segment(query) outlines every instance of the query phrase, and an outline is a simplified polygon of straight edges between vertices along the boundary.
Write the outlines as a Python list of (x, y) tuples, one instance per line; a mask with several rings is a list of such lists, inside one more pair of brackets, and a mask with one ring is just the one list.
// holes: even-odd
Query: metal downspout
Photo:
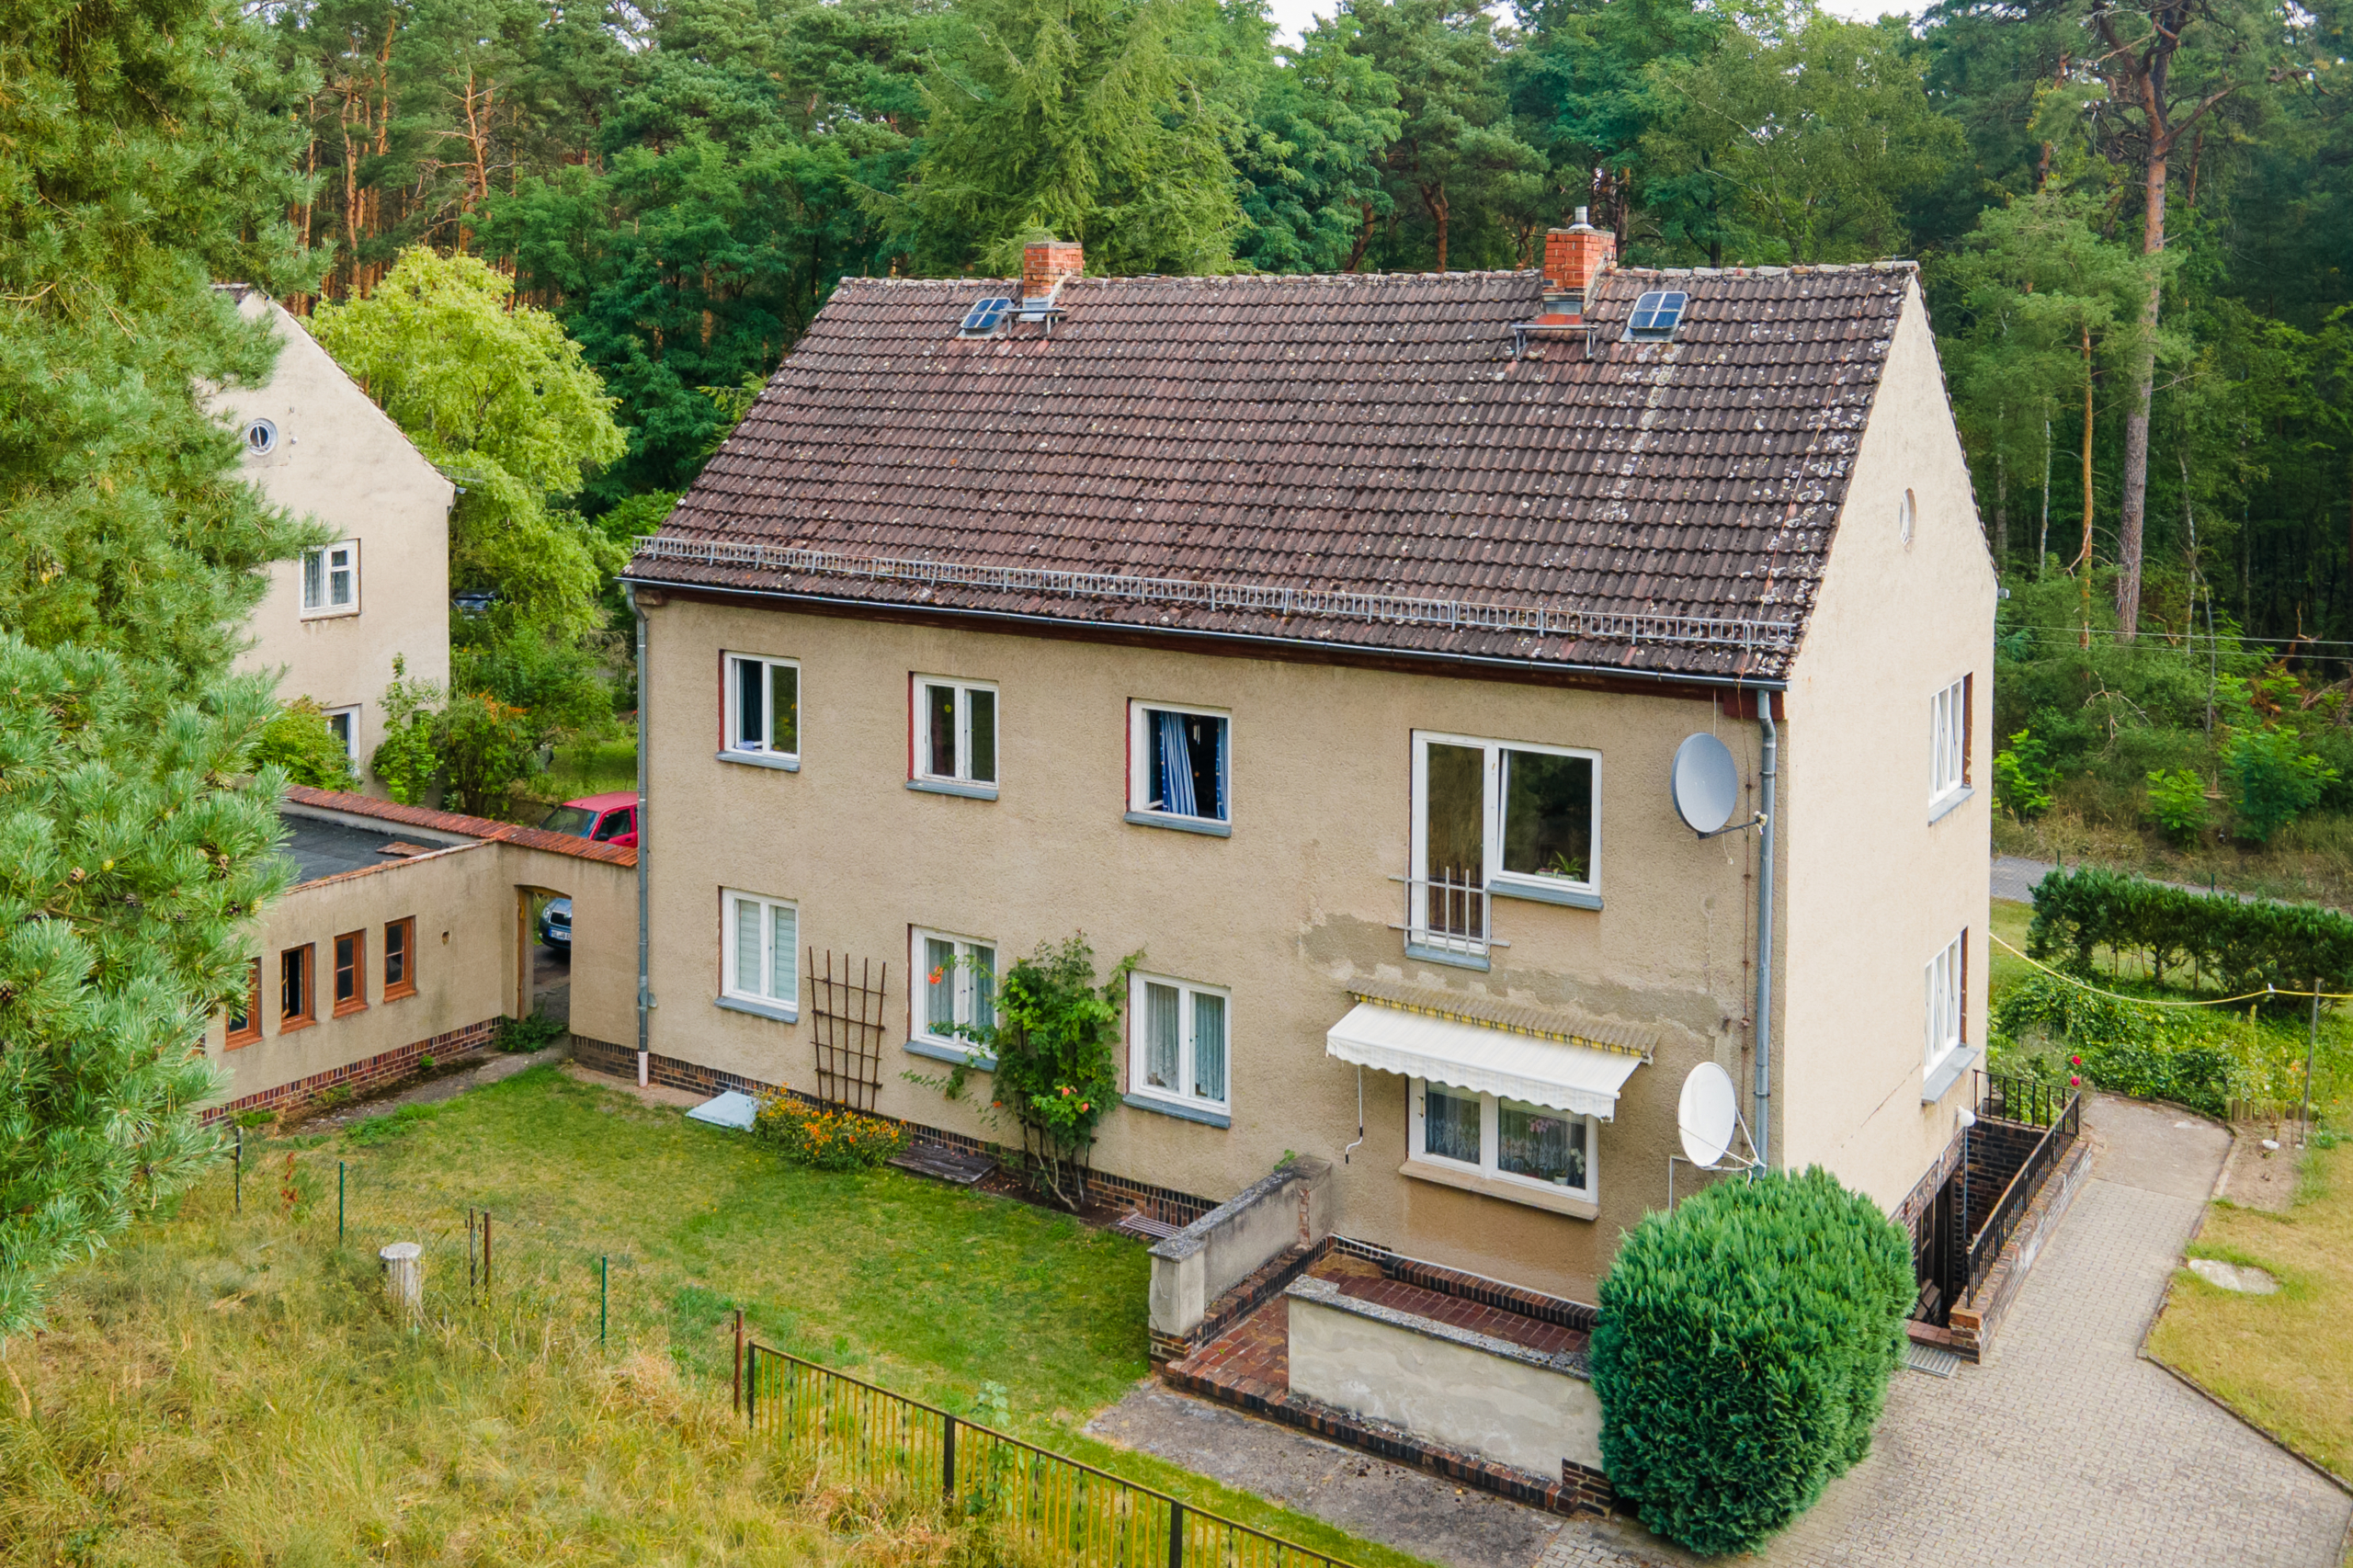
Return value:
[(1778, 730), (1771, 713), (1774, 693), (1758, 693), (1758, 711), (1763, 742), (1760, 784), (1760, 852), (1758, 887), (1756, 983), (1754, 1032), (1756, 1045), (1753, 1142), (1759, 1165), (1770, 1170), (1769, 1138), (1774, 875), (1777, 800)]
[(622, 585), (635, 618), (637, 691), (637, 855), (636, 869), (637, 916), (637, 1026), (638, 1081), (641, 1088), (649, 1083), (650, 1012), (654, 1005), (650, 983), (650, 908), (648, 869), (648, 783), (649, 778), (647, 652), (648, 630), (646, 616), (631, 585)]

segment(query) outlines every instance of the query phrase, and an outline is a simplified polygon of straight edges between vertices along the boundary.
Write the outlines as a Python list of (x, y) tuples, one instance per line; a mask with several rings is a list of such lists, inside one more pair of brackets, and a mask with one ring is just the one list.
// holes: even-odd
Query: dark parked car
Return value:
[(557, 897), (550, 902), (540, 915), (538, 923), (539, 939), (550, 949), (569, 955), (572, 945), (572, 900), (568, 897)]

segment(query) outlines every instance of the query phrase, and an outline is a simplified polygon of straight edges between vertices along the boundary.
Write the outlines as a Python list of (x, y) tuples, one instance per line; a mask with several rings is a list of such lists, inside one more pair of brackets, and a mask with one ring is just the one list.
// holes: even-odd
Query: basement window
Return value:
[(973, 305), (962, 321), (958, 333), (963, 336), (983, 336), (993, 335), (1016, 302), (1009, 297), (983, 298)]
[(1629, 319), (1625, 336), (1631, 341), (1668, 341), (1672, 339), (1688, 301), (1688, 292), (1655, 290), (1641, 294)]

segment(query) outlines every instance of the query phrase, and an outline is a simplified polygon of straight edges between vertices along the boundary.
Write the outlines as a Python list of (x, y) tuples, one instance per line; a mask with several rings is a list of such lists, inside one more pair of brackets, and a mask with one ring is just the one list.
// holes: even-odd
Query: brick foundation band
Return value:
[[(1180, 1226), (1188, 1224), (1217, 1206), (1214, 1200), (1110, 1173), (1087, 1171), (1087, 1187), (1111, 1202), (1127, 1204), (1152, 1218)], [(713, 1096), (731, 1091), (759, 1096), (776, 1092), (778, 1085), (722, 1070), (655, 1053), (647, 1053), (647, 1078), (651, 1084)], [(1017, 1153), (972, 1136), (874, 1112), (861, 1112), (904, 1129), (912, 1142), (953, 1148), (1009, 1162), (1020, 1158)], [(634, 1081), (638, 1069), (638, 1053), (631, 1048), (576, 1036), (573, 1040), (574, 1061), (593, 1071)], [(815, 1106), (829, 1104), (801, 1091), (787, 1089), (795, 1097)]]
[(423, 1058), (430, 1054), (439, 1062), (473, 1053), (484, 1049), (495, 1037), (503, 1019), (494, 1017), (361, 1060), (342, 1064), (202, 1110), (201, 1120), (206, 1124), (255, 1109), (283, 1113), (301, 1108), (335, 1089), (362, 1090), (393, 1083), (418, 1071)]

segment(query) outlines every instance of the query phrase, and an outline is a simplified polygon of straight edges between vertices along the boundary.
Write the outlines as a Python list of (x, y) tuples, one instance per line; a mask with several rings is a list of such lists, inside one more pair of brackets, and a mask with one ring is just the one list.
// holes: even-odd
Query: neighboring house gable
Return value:
[(333, 541), (326, 550), (270, 566), (270, 589), (247, 626), (253, 642), (237, 662), (244, 670), (281, 671), (280, 698), (310, 697), (346, 732), (360, 775), (383, 735), (382, 696), (400, 655), (413, 678), (445, 683), (449, 673), (448, 516), (456, 490), (290, 313), (256, 290), (231, 285), (244, 316), (270, 320), (283, 345), (269, 383), (257, 389), (232, 388), (213, 394), (212, 408), (245, 437), (244, 473), (271, 502), (326, 528)]

